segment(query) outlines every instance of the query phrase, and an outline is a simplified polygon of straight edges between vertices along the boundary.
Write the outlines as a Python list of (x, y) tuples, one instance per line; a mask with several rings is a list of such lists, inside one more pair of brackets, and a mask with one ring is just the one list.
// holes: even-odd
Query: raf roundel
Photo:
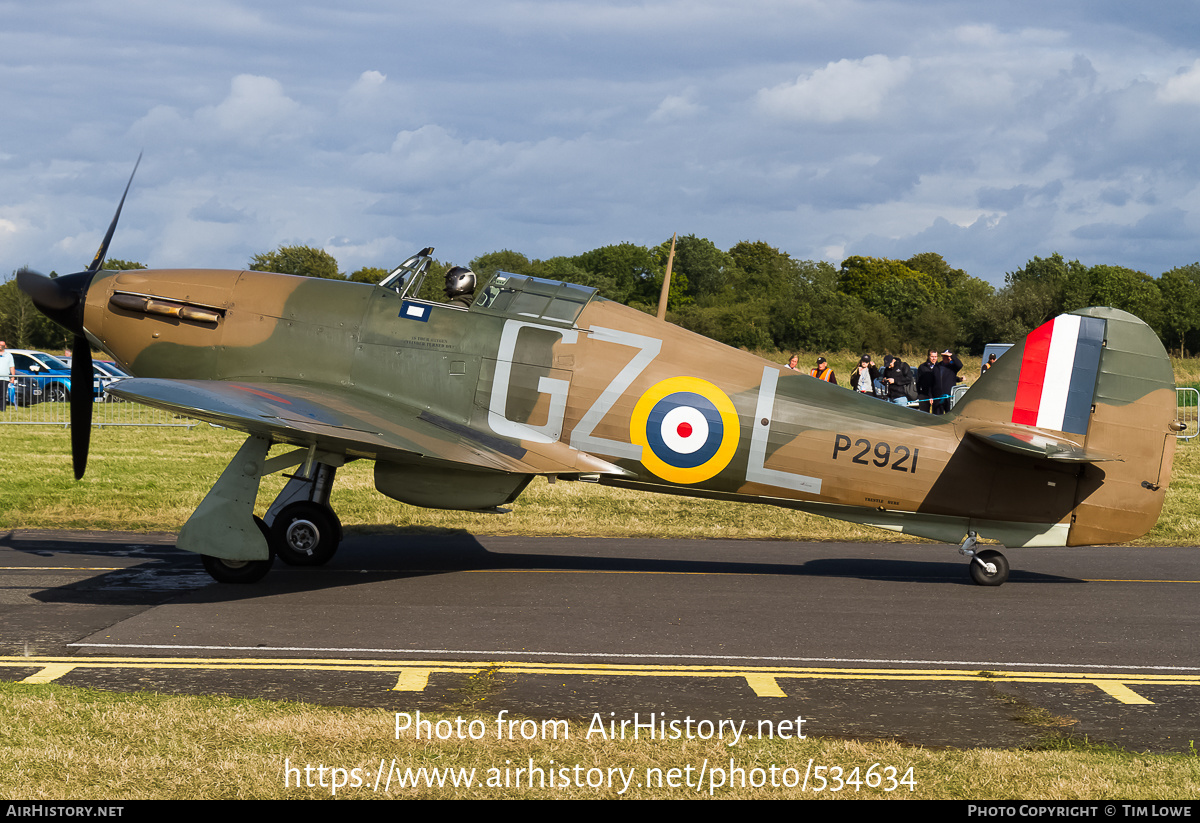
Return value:
[(644, 393), (636, 404), (631, 418), (630, 431), (631, 441), (644, 447), (641, 463), (657, 476), (674, 483), (698, 483), (715, 476), (729, 464), (736, 450), (740, 435), (740, 426), (736, 410), (727, 396), (712, 383), (692, 377), (675, 377), (657, 383)]

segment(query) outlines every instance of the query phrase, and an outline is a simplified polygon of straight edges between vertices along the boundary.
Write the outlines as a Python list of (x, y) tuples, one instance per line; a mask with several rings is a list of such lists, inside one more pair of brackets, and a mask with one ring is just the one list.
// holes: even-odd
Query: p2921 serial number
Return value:
[(920, 448), (911, 448), (905, 445), (892, 445), (885, 441), (872, 441), (865, 438), (859, 438), (852, 441), (851, 437), (843, 434), (836, 434), (832, 457), (836, 461), (843, 452), (849, 454), (851, 462), (883, 468), (889, 467), (893, 470), (911, 473), (916, 472)]

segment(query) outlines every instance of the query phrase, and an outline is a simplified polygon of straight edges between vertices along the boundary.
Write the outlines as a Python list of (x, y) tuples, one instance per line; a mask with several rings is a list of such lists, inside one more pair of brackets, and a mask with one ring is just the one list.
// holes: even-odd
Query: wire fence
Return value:
[[(10, 387), (5, 411), (0, 413), (0, 424), (19, 425), (51, 425), (68, 426), (70, 421), (70, 405), (67, 392), (63, 390), (50, 378), (18, 376), (16, 383)], [(106, 387), (118, 378), (97, 378), (93, 384), (93, 426), (159, 426), (192, 427), (198, 425), (199, 421), (120, 399), (107, 393)]]

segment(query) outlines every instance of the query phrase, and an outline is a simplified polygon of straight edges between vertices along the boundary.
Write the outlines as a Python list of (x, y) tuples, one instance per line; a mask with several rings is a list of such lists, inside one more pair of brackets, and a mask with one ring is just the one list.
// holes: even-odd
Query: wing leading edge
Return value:
[(558, 442), (545, 444), (513, 441), (434, 414), (339, 387), (337, 394), (326, 389), (297, 384), (131, 378), (110, 386), (109, 392), (124, 399), (277, 441), (303, 445), (318, 445), (323, 449), (352, 456), (405, 464), (414, 463), (531, 475), (584, 474), (629, 474), (606, 461)]

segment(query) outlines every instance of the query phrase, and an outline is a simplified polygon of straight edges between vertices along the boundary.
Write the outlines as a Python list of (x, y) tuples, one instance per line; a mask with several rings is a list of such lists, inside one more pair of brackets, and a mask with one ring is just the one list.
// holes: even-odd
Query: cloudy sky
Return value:
[(903, 257), (928, 250), (994, 284), (1037, 254), (1128, 266), (1153, 274), (1200, 259), (1200, 14), (1185, 0), (1013, 0), (724, 0), (337, 0), (0, 0), (0, 275), (24, 265), (67, 273), (85, 267), (103, 235), (139, 151), (145, 153), (109, 255), (161, 266), (244, 268), (252, 255), (290, 243), (324, 247), (348, 272), (363, 266), (390, 267), (425, 244), (454, 264), (505, 247), (539, 259), (621, 242), (655, 245), (676, 233), (704, 236), (726, 249), (740, 240), (763, 240), (800, 258), (839, 262), (850, 254)]

